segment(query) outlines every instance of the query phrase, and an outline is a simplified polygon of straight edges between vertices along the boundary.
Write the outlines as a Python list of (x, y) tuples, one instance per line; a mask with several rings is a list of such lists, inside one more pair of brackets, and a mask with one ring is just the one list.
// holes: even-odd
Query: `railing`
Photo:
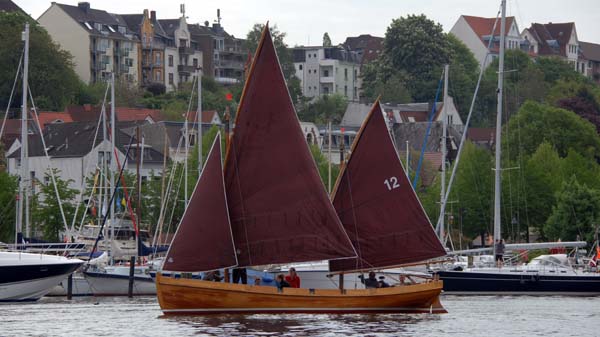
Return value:
[(196, 68), (194, 66), (190, 65), (178, 65), (177, 70), (178, 68), (178, 72), (189, 73), (195, 72)]
[(119, 71), (122, 73), (128, 73), (130, 67), (126, 65), (120, 65)]
[(114, 52), (116, 56), (120, 56), (125, 57), (129, 56), (130, 49), (115, 49)]
[(97, 61), (92, 63), (92, 69), (98, 71), (102, 70), (106, 70), (107, 63), (101, 61)]
[(101, 48), (98, 46), (96, 46), (90, 45), (90, 50), (92, 53), (99, 54), (104, 54), (106, 53), (106, 49)]
[(194, 49), (190, 47), (179, 47), (179, 53), (181, 54), (190, 55), (195, 53)]

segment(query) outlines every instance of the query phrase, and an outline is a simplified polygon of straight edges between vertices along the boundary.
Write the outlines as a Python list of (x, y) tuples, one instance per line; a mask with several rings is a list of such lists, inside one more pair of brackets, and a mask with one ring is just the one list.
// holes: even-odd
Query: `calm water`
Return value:
[(0, 336), (233, 336), (470, 336), (600, 336), (600, 297), (584, 298), (562, 297), (464, 297), (444, 296), (441, 301), (450, 313), (442, 315), (419, 314), (409, 315), (400, 314), (380, 315), (240, 315), (163, 317), (155, 298), (77, 298), (72, 301), (56, 298), (45, 298), (38, 302), (26, 304), (0, 304)]

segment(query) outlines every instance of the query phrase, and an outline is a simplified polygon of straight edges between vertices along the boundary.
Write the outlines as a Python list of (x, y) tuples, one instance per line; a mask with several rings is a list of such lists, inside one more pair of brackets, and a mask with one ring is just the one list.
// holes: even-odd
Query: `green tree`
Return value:
[[(0, 106), (7, 107), (13, 83), (23, 48), (23, 43), (21, 39), (23, 29), (26, 22), (30, 23), (30, 49), (29, 82), (36, 106), (43, 109), (62, 110), (67, 104), (74, 102), (82, 84), (73, 70), (72, 56), (54, 43), (48, 33), (35, 21), (24, 14), (16, 12), (8, 13), (0, 11), (0, 39), (3, 45), (0, 49)], [(14, 97), (20, 97), (21, 86), (17, 84)], [(20, 107), (20, 99), (13, 99), (12, 107)]]
[(600, 158), (600, 139), (593, 125), (570, 111), (530, 101), (522, 105), (518, 113), (509, 121), (503, 146), (511, 145), (510, 155), (513, 160), (520, 154), (526, 156), (532, 154), (542, 142), (547, 142), (553, 146), (561, 157), (566, 156), (571, 148), (576, 149), (579, 153), (592, 158)]
[(342, 118), (348, 104), (345, 96), (340, 94), (333, 94), (331, 95), (325, 95), (321, 96), (311, 103), (308, 103), (300, 108), (298, 112), (299, 119), (303, 121), (310, 121), (319, 124), (325, 124), (330, 121), (335, 124), (339, 124)]
[(597, 226), (600, 220), (600, 191), (588, 187), (584, 184), (580, 184), (575, 177), (571, 177), (569, 180), (564, 182), (561, 190), (557, 195), (557, 204), (553, 208), (552, 212), (545, 226), (545, 232), (549, 239), (554, 240), (560, 240), (575, 241), (578, 237), (592, 243), (594, 239), (595, 226)]
[[(45, 173), (45, 180), (50, 182), (47, 184), (38, 183), (40, 187), (40, 193), (38, 193), (38, 200), (32, 202), (32, 224), (36, 225), (38, 224), (42, 225), (42, 230), (44, 239), (55, 242), (59, 240), (59, 232), (64, 229), (64, 224), (54, 186), (51, 177), (50, 172)], [(72, 219), (75, 210), (74, 199), (78, 194), (78, 190), (68, 187), (73, 181), (72, 179), (64, 180), (57, 176), (60, 172), (54, 168), (55, 180), (62, 207), (64, 211), (67, 220)]]
[(451, 85), (449, 87), (449, 93), (453, 98), (462, 119), (466, 120), (469, 108), (471, 103), (479, 69), (479, 65), (473, 54), (466, 45), (452, 34), (448, 34), (447, 39), (449, 43), (450, 56), (449, 71), (449, 80)]
[[(322, 152), (317, 145), (311, 143), (310, 149), (318, 169), (321, 178), (326, 189), (327, 189), (329, 176), (329, 163), (326, 157)], [(331, 184), (332, 190), (340, 171), (339, 166), (335, 164), (331, 164)]]
[(323, 40), (322, 43), (323, 47), (330, 47), (332, 46), (332, 42), (330, 37), (328, 33), (326, 31), (323, 36)]
[(15, 233), (15, 213), (17, 189), (18, 185), (17, 177), (9, 175), (6, 171), (0, 169), (0, 242), (13, 242)]
[[(269, 26), (269, 28), (282, 70), (287, 83), (288, 89), (293, 102), (298, 103), (301, 99), (301, 93), (300, 82), (295, 75), (295, 68), (293, 62), (291, 51), (285, 41), (286, 33), (279, 31), (276, 24), (275, 25)], [(247, 34), (246, 45), (249, 51), (254, 55), (262, 34), (262, 32), (265, 26), (264, 24), (256, 23)]]

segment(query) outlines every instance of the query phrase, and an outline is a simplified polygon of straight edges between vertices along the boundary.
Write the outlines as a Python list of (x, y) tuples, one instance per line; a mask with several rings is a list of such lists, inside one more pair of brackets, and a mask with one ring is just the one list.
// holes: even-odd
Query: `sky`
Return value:
[[(156, 10), (158, 19), (168, 19), (180, 17), (179, 3), (185, 3), (188, 23), (212, 22), (216, 20), (217, 7), (221, 10), (222, 24), (227, 32), (243, 39), (255, 23), (265, 23), (276, 24), (279, 30), (287, 34), (285, 41), (289, 46), (304, 45), (321, 45), (323, 33), (328, 32), (334, 45), (344, 42), (346, 37), (367, 34), (383, 37), (387, 28), (393, 19), (412, 14), (423, 14), (442, 25), (445, 31), (449, 31), (461, 15), (496, 17), (500, 6), (500, 0), (305, 0), (301, 1), (281, 0), (262, 0), (194, 1), (134, 0), (110, 0), (96, 1), (90, 0), (91, 8), (105, 10), (112, 13), (125, 14), (142, 13), (143, 9)], [(600, 43), (600, 0), (507, 0), (507, 16), (515, 16), (520, 30), (529, 27), (532, 22), (542, 23), (575, 22), (579, 41)], [(51, 5), (51, 1), (35, 0), (12, 0), (36, 19)], [(76, 0), (63, 0), (57, 2), (74, 5), (78, 5)]]

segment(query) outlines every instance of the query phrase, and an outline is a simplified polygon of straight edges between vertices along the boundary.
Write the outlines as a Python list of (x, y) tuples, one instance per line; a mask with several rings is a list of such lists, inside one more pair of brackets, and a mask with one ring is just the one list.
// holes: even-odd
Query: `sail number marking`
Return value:
[(386, 185), (387, 189), (391, 191), (392, 190), (400, 187), (400, 185), (398, 182), (398, 181), (397, 177), (393, 176), (389, 178), (384, 180), (384, 184)]

